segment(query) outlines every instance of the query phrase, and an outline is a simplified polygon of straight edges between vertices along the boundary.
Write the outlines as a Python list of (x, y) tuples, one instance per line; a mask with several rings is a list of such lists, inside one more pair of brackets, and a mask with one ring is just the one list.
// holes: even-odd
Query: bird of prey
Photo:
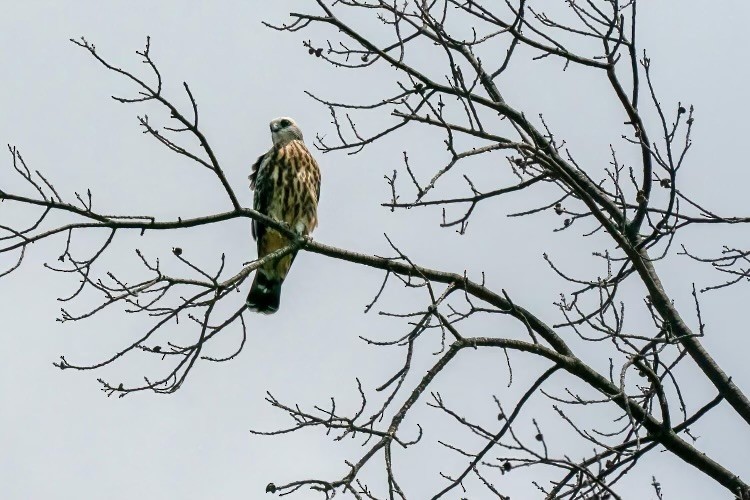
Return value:
[[(287, 224), (299, 235), (308, 236), (317, 225), (317, 208), (320, 190), (320, 171), (317, 163), (304, 144), (301, 130), (292, 118), (282, 117), (270, 122), (273, 147), (253, 164), (250, 176), (250, 186), (254, 191), (254, 210)], [(270, 315), (279, 309), (281, 287), (295, 257), (295, 252), (267, 262), (257, 269), (246, 303), (249, 309)], [(259, 260), (272, 252), (288, 247), (290, 240), (277, 231), (257, 221), (252, 220), (252, 234), (256, 241)]]

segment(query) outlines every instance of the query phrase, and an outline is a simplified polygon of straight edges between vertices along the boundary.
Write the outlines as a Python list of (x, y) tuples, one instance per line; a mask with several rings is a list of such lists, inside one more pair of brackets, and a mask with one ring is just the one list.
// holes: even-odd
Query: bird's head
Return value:
[(302, 132), (301, 131), (293, 119), (286, 117), (275, 118), (270, 123), (273, 145), (279, 147), (293, 140), (303, 140)]

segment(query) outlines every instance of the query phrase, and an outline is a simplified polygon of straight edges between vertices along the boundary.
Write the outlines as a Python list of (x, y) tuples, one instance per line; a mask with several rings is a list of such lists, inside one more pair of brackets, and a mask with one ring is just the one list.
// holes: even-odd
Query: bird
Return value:
[[(321, 173), (318, 164), (305, 145), (300, 128), (291, 117), (279, 117), (269, 123), (273, 145), (270, 150), (259, 157), (253, 165), (249, 176), (250, 187), (254, 192), (254, 210), (285, 223), (300, 236), (308, 237), (318, 224), (317, 211), (320, 192)], [(257, 269), (246, 302), (248, 309), (265, 314), (275, 313), (279, 309), (281, 287), (296, 256), (296, 251), (266, 262)], [(257, 243), (258, 260), (287, 246), (291, 243), (288, 237), (256, 220), (252, 220), (252, 234)]]

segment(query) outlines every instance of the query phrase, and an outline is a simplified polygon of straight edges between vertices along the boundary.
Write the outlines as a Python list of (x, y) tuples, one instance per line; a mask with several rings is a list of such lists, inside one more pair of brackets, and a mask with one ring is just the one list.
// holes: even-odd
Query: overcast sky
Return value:
[[(51, 364), (61, 356), (82, 363), (98, 362), (141, 335), (154, 321), (117, 310), (85, 322), (57, 323), (61, 305), (56, 299), (75, 290), (76, 280), (43, 269), (42, 262), (55, 262), (65, 243), (57, 238), (34, 246), (21, 270), (0, 280), (0, 497), (9, 499), (256, 498), (264, 494), (265, 485), (312, 477), (339, 478), (361, 451), (357, 442), (335, 443), (317, 431), (272, 438), (253, 437), (248, 429), (271, 430), (289, 423), (263, 400), (268, 390), (287, 402), (322, 404), (334, 395), (353, 410), (357, 406), (356, 376), (371, 390), (386, 380), (402, 360), (402, 351), (370, 348), (357, 337), (394, 338), (408, 331), (405, 322), (361, 312), (380, 286), (380, 272), (308, 254), (300, 254), (284, 287), (281, 312), (271, 317), (252, 316), (245, 351), (231, 363), (198, 365), (182, 389), (169, 397), (145, 392), (114, 400), (101, 393), (96, 378), (136, 383), (167, 368), (137, 354), (102, 372), (61, 372)], [(0, 66), (4, 75), (0, 99), (0, 142), (18, 146), (31, 168), (44, 172), (65, 198), (91, 188), (96, 208), (106, 213), (149, 213), (169, 220), (230, 209), (222, 189), (208, 173), (174, 155), (139, 130), (136, 114), (166, 118), (156, 107), (117, 104), (109, 95), (132, 95), (133, 86), (107, 72), (67, 39), (85, 35), (112, 63), (138, 71), (145, 69), (137, 55), (148, 34), (170, 98), (186, 107), (181, 82), (188, 81), (200, 107), (201, 123), (243, 205), (252, 206), (247, 177), (251, 163), (271, 145), (267, 122), (278, 116), (294, 116), (310, 143), (316, 133), (332, 135), (329, 112), (304, 94), (308, 89), (324, 97), (371, 100), (395, 89), (392, 70), (382, 67), (357, 75), (324, 65), (301, 45), (309, 37), (322, 46), (322, 33), (281, 34), (262, 27), (261, 19), (285, 22), (287, 12), (315, 8), (305, 1), (253, 2), (66, 2), (31, 0), (6, 5), (0, 18)], [(317, 154), (323, 174), (317, 241), (372, 254), (389, 254), (384, 232), (419, 264), (449, 271), (487, 274), (487, 282), (552, 323), (561, 319), (552, 304), (566, 288), (540, 257), (546, 251), (570, 272), (598, 274), (589, 256), (603, 240), (581, 240), (581, 230), (552, 233), (560, 222), (551, 215), (509, 220), (505, 214), (549, 201), (544, 191), (496, 200), (478, 209), (465, 236), (439, 227), (439, 209), (392, 213), (379, 205), (390, 195), (382, 176), (401, 166), (402, 151), (407, 150), (420, 178), (428, 179), (445, 158), (440, 136), (429, 140), (415, 127), (352, 156)], [(666, 107), (674, 109), (678, 101), (696, 106), (695, 142), (680, 187), (722, 214), (748, 215), (746, 158), (734, 152), (748, 137), (747, 2), (725, 0), (713, 3), (660, 0), (641, 4), (639, 42), (653, 60), (655, 82)], [(562, 74), (561, 63), (549, 60), (521, 63), (501, 86), (507, 100), (534, 116), (541, 112), (590, 172), (601, 173), (613, 142), (626, 159), (637, 157), (618, 141), (625, 121), (606, 87), (604, 75), (573, 68)], [(256, 255), (246, 221), (152, 236), (120, 235), (102, 270), (139, 273), (135, 247), (177, 270), (170, 248), (180, 245), (186, 255), (214, 269), (222, 251), (235, 269)], [(495, 353), (457, 359), (438, 387), (447, 401), (480, 420), (495, 415), (492, 393), (511, 405), (545, 364), (526, 358), (516, 359), (516, 382), (508, 389), (506, 361)], [(746, 393), (750, 391), (746, 306), (750, 289), (741, 285), (702, 297), (707, 334), (703, 344)], [(419, 499), (443, 483), (437, 472), (456, 473), (466, 460), (432, 444), (454, 428), (422, 403), (402, 430), (415, 432), (417, 420), (435, 420), (425, 444), (399, 456), (405, 484)], [(639, 464), (623, 492), (625, 498), (654, 498), (649, 478), (656, 473), (667, 498), (728, 498), (724, 490), (680, 460), (658, 453)], [(731, 411), (720, 405), (695, 430), (699, 448), (748, 480), (750, 435)], [(690, 285), (706, 286), (723, 278), (677, 255), (657, 266), (665, 285), (693, 327)], [(688, 228), (679, 242), (701, 252), (718, 252), (724, 243), (748, 246), (746, 228)], [(567, 449), (567, 438), (555, 432), (562, 424), (543, 399), (529, 405), (522, 429), (536, 417), (556, 452)], [(493, 479), (511, 499), (532, 498), (531, 474), (522, 471)], [(383, 296), (382, 309), (406, 313), (424, 304), (424, 294), (394, 291)], [(513, 182), (502, 161), (467, 166), (479, 179)], [(687, 368), (684, 375), (695, 407), (714, 396), (708, 383)], [(470, 325), (472, 335), (519, 326), (493, 317)], [(236, 330), (209, 347), (216, 357), (231, 352), (240, 338)], [(359, 128), (368, 133), (393, 120), (386, 113), (363, 119)], [(633, 285), (633, 328), (648, 325), (647, 317), (637, 310), (642, 291)], [(588, 363), (606, 371), (606, 351), (581, 350)], [(9, 154), (0, 161), (0, 185), (12, 184)], [(77, 239), (81, 253), (102, 241), (103, 233)], [(78, 313), (95, 302), (92, 294), (64, 307)], [(423, 347), (417, 362), (426, 367), (439, 341)], [(0, 221), (27, 216), (4, 204), (0, 209)], [(445, 72), (438, 59), (419, 62), (437, 75)], [(467, 194), (459, 174), (446, 194)], [(548, 386), (559, 393), (572, 382), (563, 376)], [(473, 444), (460, 433), (449, 439)]]

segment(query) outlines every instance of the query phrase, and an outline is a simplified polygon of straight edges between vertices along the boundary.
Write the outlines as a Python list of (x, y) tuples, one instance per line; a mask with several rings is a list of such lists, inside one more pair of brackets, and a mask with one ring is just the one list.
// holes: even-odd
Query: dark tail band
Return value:
[(279, 309), (282, 280), (270, 278), (259, 268), (256, 273), (249, 293), (246, 302), (249, 309), (264, 314), (273, 314)]

